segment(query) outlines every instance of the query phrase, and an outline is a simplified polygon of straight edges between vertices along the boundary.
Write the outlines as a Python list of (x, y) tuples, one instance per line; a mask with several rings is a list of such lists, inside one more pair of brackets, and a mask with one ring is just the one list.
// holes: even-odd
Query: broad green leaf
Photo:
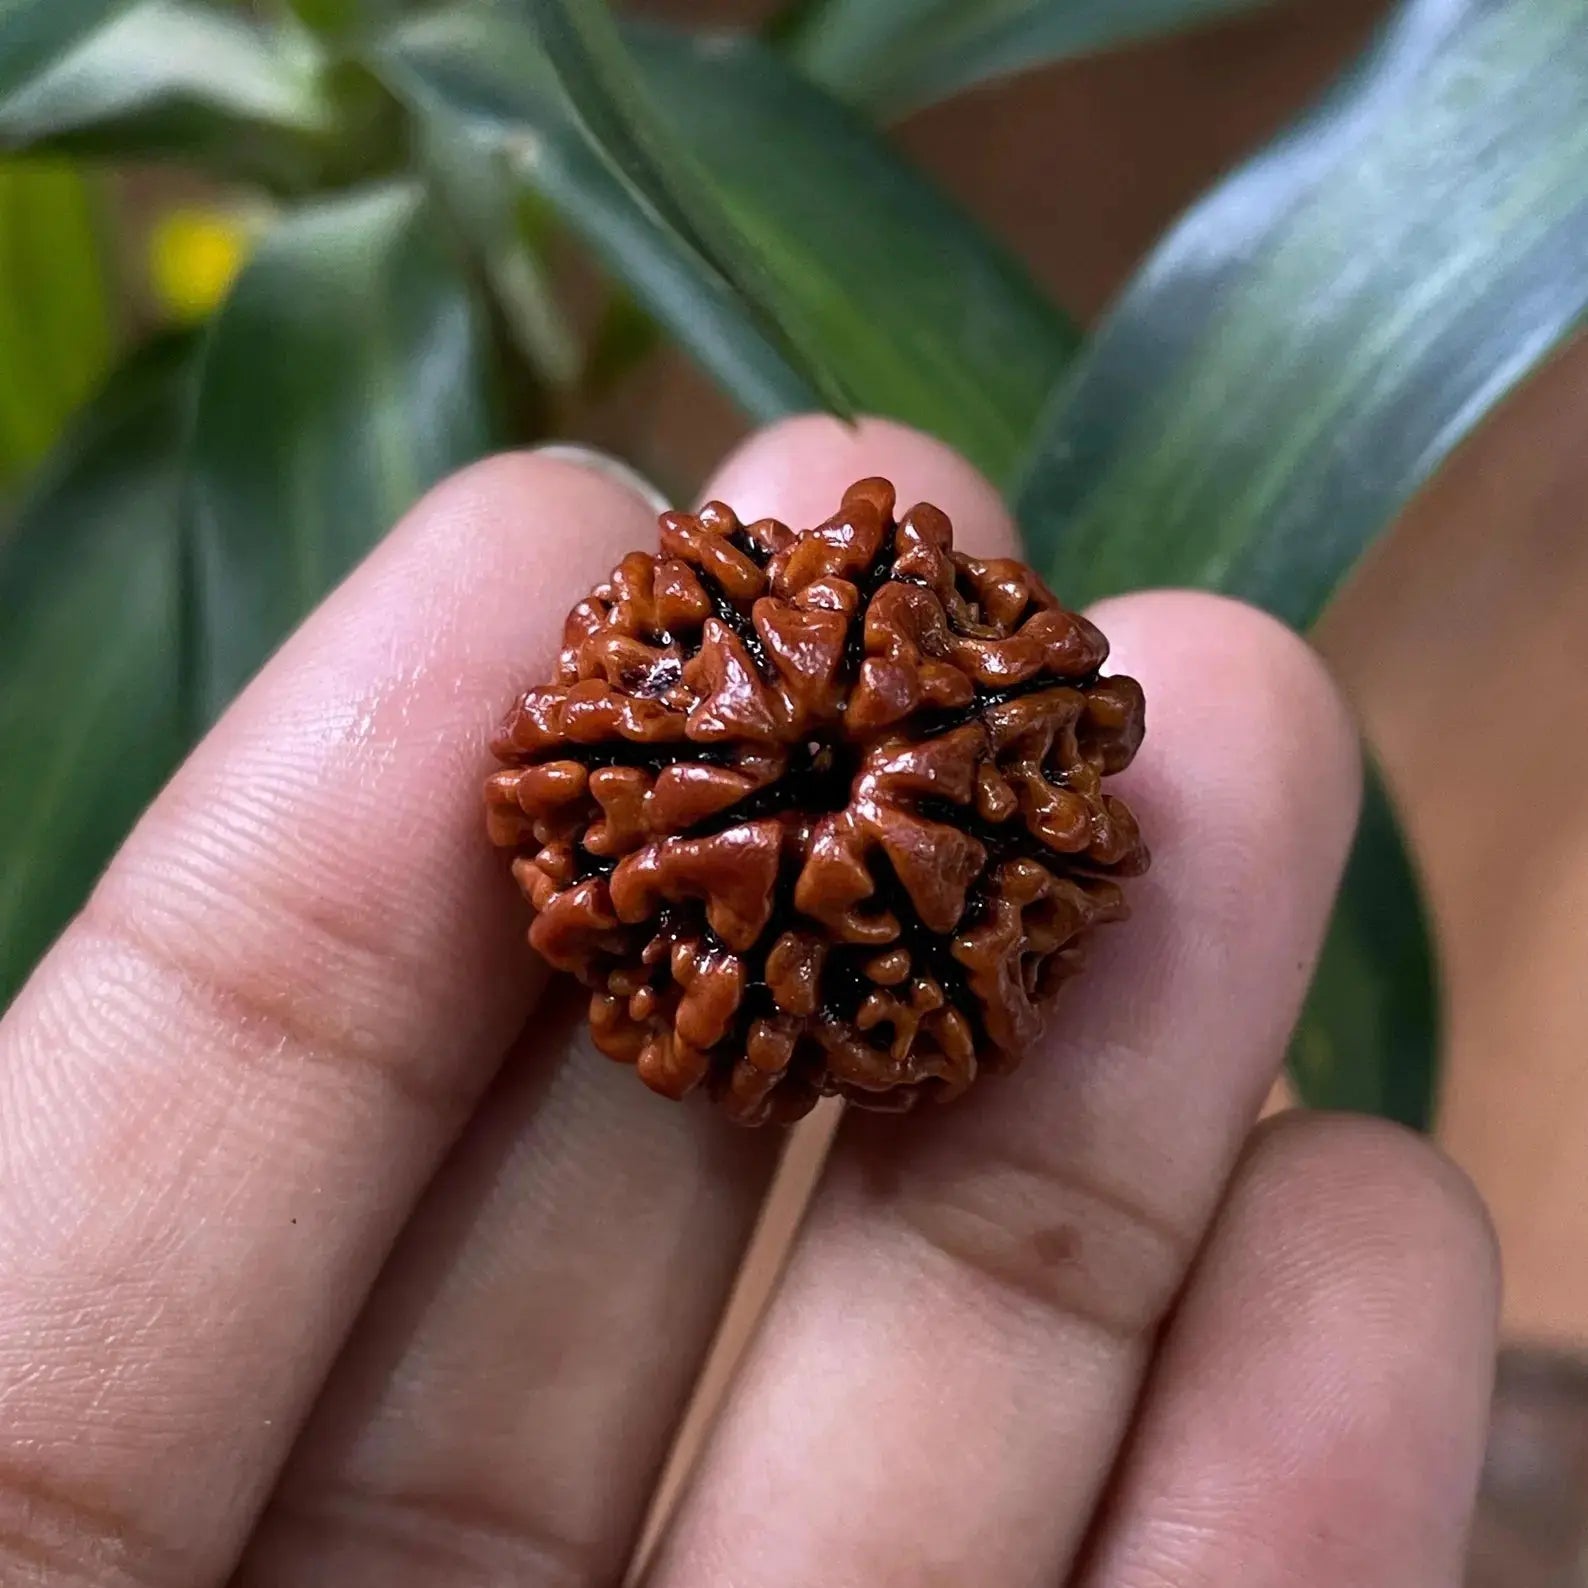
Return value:
[(1423, 1130), (1431, 1125), (1437, 1086), (1439, 1009), (1429, 926), (1422, 907), (1418, 880), (1381, 780), (1370, 766), (1361, 821), (1310, 994), (1290, 1051), (1290, 1072), (1299, 1093), (1310, 1106), (1375, 1113)]
[(0, 161), (0, 488), (4, 488), (50, 450), (65, 423), (103, 378), (111, 357), (113, 336), (107, 261), (93, 182), (64, 165)]
[(120, 160), (144, 157), (190, 160), (220, 174), (296, 190), (334, 173), (354, 152), (337, 147), (339, 110), (332, 76), (296, 30), (270, 29), (193, 0), (148, 0), (107, 25), (0, 104), (0, 147), (54, 149), (87, 156)]
[(657, 33), (639, 33), (634, 46), (648, 81), (717, 182), (738, 224), (776, 264), (780, 287), (821, 339), (827, 357), (862, 403), (916, 423), (952, 442), (996, 479), (1007, 478), (1012, 459), (1025, 442), (1042, 398), (1073, 350), (1068, 323), (994, 239), (909, 166), (869, 128), (790, 72), (773, 53), (751, 41), (694, 41)]
[(653, 84), (635, 66), (604, 0), (517, 0), (511, 6), (530, 27), (550, 67), (588, 136), (643, 204), (735, 292), (774, 345), (818, 392), (831, 410), (846, 415), (853, 403), (843, 368), (807, 317), (805, 303), (787, 293), (755, 233), (746, 231), (717, 188), (712, 170), (676, 131), (670, 103), (666, 115), (652, 99)]
[[(1007, 479), (1045, 395), (1074, 348), (1073, 332), (1010, 257), (857, 118), (796, 77), (775, 55), (751, 41), (694, 41), (653, 29), (631, 34), (636, 60), (698, 160), (706, 165), (740, 232), (754, 239), (780, 296), (797, 305), (859, 407), (915, 423), (960, 447), (992, 477)], [(736, 295), (640, 202), (592, 147), (526, 32), (487, 10), (461, 10), (411, 26), (389, 40), (379, 65), (394, 89), (425, 116), (440, 107), (494, 133), (530, 182), (589, 243), (642, 304), (758, 419), (816, 406), (820, 397), (759, 330)]]
[(278, 226), (255, 252), (211, 328), (199, 376), (189, 501), (201, 599), (202, 713), (218, 712), (284, 636), (433, 482), (502, 440), (497, 372), (483, 314), (460, 259), (419, 190), (406, 183), (357, 190), (302, 210)]
[(82, 415), (45, 467), (0, 556), (0, 900), (0, 1009), (8, 1003), (38, 956), (83, 901), (100, 868), (187, 747), (178, 683), (180, 558), (178, 510), (189, 366), (180, 346), (162, 345), (133, 360)]
[(1486, 412), (1575, 329), (1588, 301), (1588, 23), (1579, 0), (1418, 0), (1404, 8), (1367, 64), (1297, 129), (1213, 191), (1171, 231), (1102, 325), (1044, 422), (1018, 505), (1037, 554), (1077, 602), (1144, 583), (1192, 583), (1243, 595), (1302, 627), (1310, 623), (1363, 550)]
[[(1140, 584), (1190, 583), (1246, 596), (1302, 628), (1313, 620), (1363, 551), (1484, 414), (1579, 325), (1588, 296), (1588, 26), (1577, 0), (1417, 0), (1402, 8), (1364, 65), (1288, 136), (1212, 192), (1168, 236), (1111, 313), (1049, 412), (1018, 503), (1039, 560), (1070, 600), (1081, 601)], [(1298, 1058), (1303, 1084), (1327, 1077), (1326, 1097), (1380, 1096), (1410, 1117), (1432, 1072), (1430, 961), (1410, 869), (1394, 848), (1387, 816), (1371, 821), (1353, 864)]]
[(9, 93), (130, 5), (132, 0), (0, 0), (0, 98)]
[(816, 0), (795, 10), (778, 30), (781, 43), (804, 70), (841, 97), (866, 107), (875, 116), (891, 117), (980, 83), (1067, 58), (1094, 53), (1254, 9), (1272, 0)]

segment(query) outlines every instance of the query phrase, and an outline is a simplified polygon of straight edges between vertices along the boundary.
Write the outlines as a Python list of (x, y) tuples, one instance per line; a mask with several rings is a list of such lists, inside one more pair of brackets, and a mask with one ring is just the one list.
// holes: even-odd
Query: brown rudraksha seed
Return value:
[(1095, 625), (1065, 610), (1022, 563), (956, 552), (946, 515), (923, 503), (895, 522), (893, 486), (873, 478), (850, 486), (835, 517), (801, 534), (770, 518), (744, 526), (724, 504), (661, 516), (659, 553), (633, 552), (569, 615), (555, 681), (524, 693), (492, 746), (504, 765), (486, 787), (490, 838), (519, 852), (513, 871), (536, 912), (529, 939), (545, 960), (587, 984), (595, 1044), (672, 1098), (704, 1084), (736, 1122), (796, 1119), (825, 1093), (884, 1110), (963, 1092), (982, 1067), (1009, 1068), (1039, 1030), (1038, 1003), (1079, 966), (1089, 929), (1126, 913), (1117, 879), (1144, 871), (1148, 856), (1131, 811), (1101, 784), (1131, 762), (1143, 735), (1143, 692), (1128, 676), (1100, 677), (1108, 646)]

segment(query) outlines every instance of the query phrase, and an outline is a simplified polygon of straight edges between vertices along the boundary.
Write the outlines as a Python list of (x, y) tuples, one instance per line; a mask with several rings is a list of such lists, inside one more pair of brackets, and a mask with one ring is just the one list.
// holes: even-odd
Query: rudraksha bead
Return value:
[(1131, 677), (1100, 675), (1108, 644), (1093, 623), (1064, 609), (1024, 564), (957, 552), (946, 515), (922, 503), (895, 520), (893, 486), (873, 478), (852, 485), (832, 519), (801, 533), (769, 518), (745, 525), (722, 503), (661, 516), (659, 552), (633, 552), (569, 615), (555, 680), (527, 691), (512, 708), (492, 747), (504, 766), (487, 783), (489, 836), (517, 853), (513, 871), (536, 912), (529, 939), (546, 961), (587, 984), (595, 1044), (672, 1098), (703, 1085), (736, 1122), (791, 1121), (834, 1092), (867, 1108), (898, 1109), (963, 1092), (982, 1068), (1009, 1068), (1039, 1032), (1041, 1004), (1080, 964), (1090, 928), (1126, 914), (1118, 879), (1144, 871), (1148, 856), (1131, 810), (1102, 783), (1130, 763), (1143, 737), (1143, 692)]

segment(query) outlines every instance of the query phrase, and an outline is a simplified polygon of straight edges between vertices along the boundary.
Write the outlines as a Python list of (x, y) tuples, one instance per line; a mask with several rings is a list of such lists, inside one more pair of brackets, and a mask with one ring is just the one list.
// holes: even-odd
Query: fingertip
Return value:
[(638, 499), (652, 513), (658, 515), (668, 510), (672, 503), (664, 490), (628, 462), (609, 453), (582, 444), (558, 442), (540, 445), (528, 455), (539, 463), (560, 464), (595, 475), (625, 490)]
[[(624, 465), (603, 455), (562, 447), (493, 453), (434, 485), (283, 648), (288, 668), (268, 668), (274, 687), (303, 688), (291, 670), (324, 659), (343, 694), (349, 669), (379, 671), (390, 685), (438, 669), (450, 669), (458, 686), (466, 677), (499, 695), (503, 710), (513, 691), (552, 664), (567, 611), (629, 551), (656, 547), (656, 495)], [(406, 663), (393, 676), (390, 658)]]
[[(1134, 675), (1145, 689), (1147, 732), (1138, 760), (1118, 780), (1119, 789), (1137, 811), (1158, 863), (1147, 886), (1169, 888), (1183, 924), (1186, 912), (1232, 944), (1279, 931), (1282, 917), (1310, 924), (1291, 933), (1299, 942), (1320, 934), (1355, 829), (1361, 798), (1361, 759), (1357, 732), (1347, 707), (1320, 659), (1300, 637), (1266, 614), (1239, 601), (1199, 592), (1161, 590), (1102, 602), (1090, 614), (1111, 640), (1108, 670)], [(1294, 968), (1304, 977), (1311, 952)]]
[(1482, 1448), (1496, 1344), (1500, 1285), (1498, 1250), (1488, 1212), (1466, 1175), (1427, 1138), (1388, 1121), (1350, 1115), (1297, 1113), (1272, 1119), (1255, 1132), (1211, 1241), (1209, 1267), (1192, 1282), (1208, 1294), (1207, 1337), (1230, 1349), (1229, 1326), (1238, 1314), (1255, 1351), (1277, 1374), (1288, 1361), (1299, 1388), (1310, 1384), (1312, 1401), (1338, 1436), (1326, 1467), (1339, 1477), (1354, 1460), (1383, 1464), (1398, 1450), (1395, 1471), (1421, 1474), (1395, 1497), (1404, 1515), (1421, 1516), (1426, 1537), (1469, 1504)]
[(493, 765), (488, 742), (517, 693), (549, 675), (569, 608), (630, 549), (655, 545), (656, 517), (637, 489), (584, 459), (511, 451), (482, 459), (436, 485), (284, 644), (195, 751), (125, 845), (94, 896), (102, 920), (157, 925), (160, 943), (224, 986), (245, 975), (270, 997), (289, 996), (296, 1021), (311, 1007), (362, 1032), (430, 1020), (457, 1038), (427, 1054), (426, 1063), (443, 1070), (479, 1021), (486, 1053), (516, 1024), (539, 985), (520, 943), (520, 907), (500, 859), (485, 842), (481, 785)]
[(400, 550), (413, 546), (435, 556), (442, 541), (454, 554), (463, 544), (480, 540), (507, 565), (514, 558), (533, 558), (535, 571), (568, 569), (575, 583), (597, 576), (628, 550), (654, 545), (656, 516), (667, 506), (664, 494), (621, 460), (589, 448), (561, 445), (506, 451), (483, 457), (433, 486), (406, 514), (391, 538)]
[(1168, 1334), (1087, 1583), (1134, 1580), (1152, 1573), (1189, 1585), (1252, 1581), (1429, 1583), (1457, 1581), (1483, 1447), (1494, 1356), (1496, 1273), (1487, 1217), (1465, 1177), (1428, 1141), (1386, 1121), (1294, 1112), (1268, 1121), (1252, 1135)]
[(466, 510), (469, 503), (531, 502), (548, 490), (596, 488), (607, 494), (611, 501), (635, 502), (651, 514), (663, 511), (669, 506), (665, 492), (627, 462), (599, 449), (569, 442), (553, 442), (530, 447), (512, 448), (486, 454), (439, 481), (420, 500), (408, 517), (425, 516), (436, 510)]
[(744, 521), (771, 515), (799, 529), (819, 523), (834, 512), (845, 487), (860, 477), (883, 476), (894, 484), (901, 509), (925, 500), (940, 508), (954, 522), (956, 545), (980, 555), (1018, 555), (1019, 537), (999, 493), (969, 462), (940, 440), (892, 420), (866, 416), (851, 424), (826, 415), (806, 414), (779, 421), (755, 433), (726, 458), (702, 494), (728, 503)]
[(1344, 1283), (1362, 1287), (1405, 1286), (1410, 1299), (1404, 1325), (1415, 1331), (1420, 1310), (1428, 1327), (1437, 1327), (1449, 1304), (1459, 1296), (1470, 1304), (1464, 1309), (1492, 1332), (1497, 1320), (1501, 1285), (1500, 1247), (1489, 1209), (1468, 1175), (1429, 1138), (1392, 1121), (1353, 1114), (1295, 1111), (1272, 1117), (1254, 1132), (1231, 1202), (1232, 1214), (1253, 1220), (1253, 1240), (1259, 1248), (1269, 1239), (1290, 1244), (1310, 1240), (1334, 1253)]
[(1088, 613), (1111, 639), (1110, 669), (1137, 675), (1147, 689), (1150, 707), (1155, 694), (1176, 728), (1193, 715), (1216, 730), (1219, 705), (1239, 701), (1242, 715), (1262, 726), (1275, 759), (1304, 745), (1313, 773), (1326, 779), (1347, 830), (1354, 828), (1360, 794), (1362, 771), (1359, 734), (1348, 704), (1318, 653), (1292, 629), (1261, 609), (1223, 595), (1193, 590), (1161, 590), (1111, 598), (1095, 605)]

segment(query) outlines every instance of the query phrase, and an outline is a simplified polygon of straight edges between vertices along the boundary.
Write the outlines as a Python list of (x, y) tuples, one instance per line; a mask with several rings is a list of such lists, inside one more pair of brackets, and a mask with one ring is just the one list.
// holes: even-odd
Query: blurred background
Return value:
[[(1472, 1588), (1564, 1588), (1588, 1583), (1588, 842), (1588, 345), (1569, 341), (1457, 449), (1355, 572), (1313, 635), (1354, 702), (1399, 805), (1421, 871), (1445, 969), (1446, 1028), (1437, 1135), (1483, 1190), (1500, 1231), (1506, 1269), (1506, 1338), (1483, 1512), (1474, 1546)], [(1387, 8), (1377, 0), (1290, 0), (1162, 39), (984, 84), (903, 120), (895, 140), (1014, 250), (1036, 279), (1084, 325), (1097, 319), (1175, 217), (1216, 179), (1284, 128), (1362, 49)], [(137, 161), (109, 173), (40, 159), (0, 159), (0, 499), (17, 502), (25, 480), (123, 348), (154, 330), (201, 323), (223, 298), (266, 220), (255, 192)], [(661, 343), (563, 412), (557, 428), (614, 449), (683, 497), (748, 421), (683, 355)], [(758, 1250), (737, 1329), (764, 1285), (821, 1142), (812, 1136)], [(671, 0), (641, 8), (674, 21), (750, 25), (760, 14), (751, 5)], [(6, 368), (31, 372), (22, 391)]]

